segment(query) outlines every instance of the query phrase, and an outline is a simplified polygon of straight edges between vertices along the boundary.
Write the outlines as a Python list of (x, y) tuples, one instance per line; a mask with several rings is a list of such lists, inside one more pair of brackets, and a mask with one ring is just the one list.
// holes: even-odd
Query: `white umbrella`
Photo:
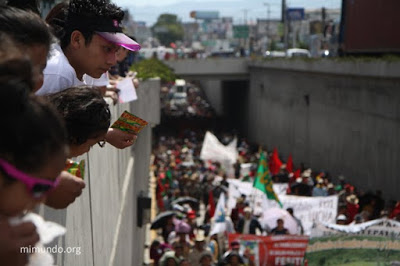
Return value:
[(263, 211), (263, 215), (260, 219), (260, 223), (265, 227), (267, 226), (271, 229), (275, 228), (277, 225), (277, 219), (282, 219), (284, 222), (284, 227), (289, 230), (290, 235), (291, 234), (301, 234), (298, 230), (297, 222), (296, 221), (286, 210), (279, 208), (271, 208)]

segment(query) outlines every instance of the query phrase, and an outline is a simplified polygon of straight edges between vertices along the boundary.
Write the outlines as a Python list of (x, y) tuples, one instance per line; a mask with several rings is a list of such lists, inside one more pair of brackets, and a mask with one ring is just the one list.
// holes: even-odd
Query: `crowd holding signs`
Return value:
[[(364, 249), (377, 251), (375, 261), (384, 253), (386, 262), (394, 261), (398, 253), (399, 222), (389, 219), (376, 219), (376, 214), (383, 210), (380, 195), (357, 194), (356, 189), (341, 178), (335, 186), (328, 174), (323, 172), (315, 173), (310, 169), (294, 169), (291, 155), (286, 165), (281, 162), (276, 149), (269, 155), (232, 136), (222, 135), (223, 144), (210, 131), (204, 134), (204, 141), (200, 142), (201, 135), (188, 131), (180, 139), (162, 137), (158, 144), (155, 163), (157, 182), (157, 201), (160, 212), (169, 210), (175, 213), (170, 222), (169, 236), (164, 238), (165, 250), (171, 243), (171, 235), (186, 235), (181, 237), (190, 246), (188, 255), (197, 248), (196, 236), (201, 229), (210, 238), (200, 244), (202, 252), (212, 251), (212, 260), (208, 263), (203, 261), (189, 264), (178, 264), (185, 261), (185, 255), (177, 255), (178, 265), (301, 265), (306, 262), (310, 265), (321, 265), (328, 261), (340, 263), (356, 261), (374, 261), (373, 256), (363, 256)], [(191, 204), (173, 205), (179, 197), (190, 197), (198, 203), (203, 203), (205, 208), (205, 217), (200, 216), (196, 207)], [(336, 254), (337, 249), (351, 251), (340, 260)], [(394, 219), (399, 217), (398, 206), (388, 211)], [(183, 223), (188, 224), (187, 234), (178, 227)], [(228, 246), (223, 245), (228, 240)], [(173, 245), (170, 249), (175, 250)]]

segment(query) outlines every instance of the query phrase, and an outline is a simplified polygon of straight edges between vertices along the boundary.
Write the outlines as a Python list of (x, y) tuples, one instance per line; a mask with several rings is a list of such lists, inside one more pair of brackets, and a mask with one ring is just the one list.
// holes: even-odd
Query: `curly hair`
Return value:
[[(79, 23), (81, 21), (86, 20), (100, 21), (103, 19), (112, 19), (121, 22), (124, 16), (123, 10), (119, 7), (107, 0), (71, 0), (67, 9), (65, 7), (59, 8), (59, 13), (55, 15), (56, 20), (48, 21), (52, 27), (56, 26), (56, 36), (60, 41), (60, 45), (62, 49), (66, 48), (70, 43), (70, 38), (73, 31), (77, 30), (81, 32), (85, 39), (86, 45), (88, 45), (91, 41), (94, 31), (87, 28), (87, 23), (83, 22)], [(77, 19), (78, 23), (75, 23)]]
[(54, 105), (65, 121), (68, 134), (68, 138), (69, 144), (79, 145), (85, 143), (88, 139), (95, 138), (106, 133), (110, 125), (110, 121), (111, 117), (109, 108), (99, 91), (95, 88), (86, 86), (81, 87), (73, 87), (57, 93), (48, 96), (48, 98)]

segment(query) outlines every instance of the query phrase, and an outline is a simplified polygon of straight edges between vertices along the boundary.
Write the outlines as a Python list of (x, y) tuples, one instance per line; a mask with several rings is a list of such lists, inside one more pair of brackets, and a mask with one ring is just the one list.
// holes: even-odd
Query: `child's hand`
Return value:
[(113, 128), (109, 128), (109, 129), (106, 136), (106, 141), (115, 147), (121, 149), (123, 149), (132, 145), (135, 141), (137, 137), (137, 135), (131, 134), (118, 129)]
[[(25, 222), (15, 226), (11, 226), (5, 218), (1, 218), (0, 221), (0, 260), (3, 265), (14, 265), (19, 266), (26, 265), (28, 261), (28, 253), (29, 248), (34, 246), (39, 240), (39, 236), (36, 230), (35, 225), (31, 222)], [(21, 247), (27, 247), (28, 249), (23, 252), (25, 250), (21, 250)]]
[(65, 171), (63, 171), (60, 176), (60, 181), (57, 187), (48, 194), (45, 204), (53, 208), (57, 209), (61, 209), (65, 208), (69, 205), (75, 201), (75, 199), (81, 195), (82, 191), (85, 187), (85, 184), (83, 180)]

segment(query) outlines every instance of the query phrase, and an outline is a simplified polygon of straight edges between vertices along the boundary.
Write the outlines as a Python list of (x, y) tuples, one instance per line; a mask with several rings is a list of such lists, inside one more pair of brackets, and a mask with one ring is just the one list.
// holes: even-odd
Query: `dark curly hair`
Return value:
[[(59, 12), (54, 13), (52, 19), (47, 21), (55, 30), (56, 37), (60, 40), (60, 45), (62, 49), (66, 48), (70, 43), (71, 33), (76, 30), (80, 31), (83, 35), (87, 46), (91, 41), (94, 31), (89, 29), (88, 28), (85, 22), (89, 20), (98, 21), (104, 19), (112, 19), (121, 22), (124, 16), (123, 10), (119, 7), (107, 0), (71, 0), (67, 9), (64, 3), (57, 7)], [(80, 24), (79, 21), (83, 21)]]
[(68, 139), (70, 144), (79, 145), (85, 143), (88, 139), (97, 137), (106, 133), (110, 125), (110, 121), (111, 117), (108, 105), (104, 100), (100, 92), (96, 88), (84, 86), (85, 87), (73, 87), (57, 93), (48, 96), (48, 98), (54, 105), (65, 121), (68, 134)]
[(45, 21), (41, 19), (38, 15), (32, 12), (8, 6), (0, 5), (0, 30), (3, 34), (7, 34), (17, 45), (25, 47), (39, 44), (44, 45), (49, 49), (51, 42), (52, 44), (53, 36), (49, 28)]
[(43, 98), (31, 94), (26, 82), (15, 76), (13, 78), (7, 77), (0, 77), (0, 99), (5, 99), (0, 106), (0, 120), (5, 127), (0, 132), (0, 158), (5, 159), (22, 171), (33, 172), (40, 170), (43, 165), (48, 159), (61, 152), (66, 155), (67, 136), (65, 127), (62, 119), (52, 105)]

